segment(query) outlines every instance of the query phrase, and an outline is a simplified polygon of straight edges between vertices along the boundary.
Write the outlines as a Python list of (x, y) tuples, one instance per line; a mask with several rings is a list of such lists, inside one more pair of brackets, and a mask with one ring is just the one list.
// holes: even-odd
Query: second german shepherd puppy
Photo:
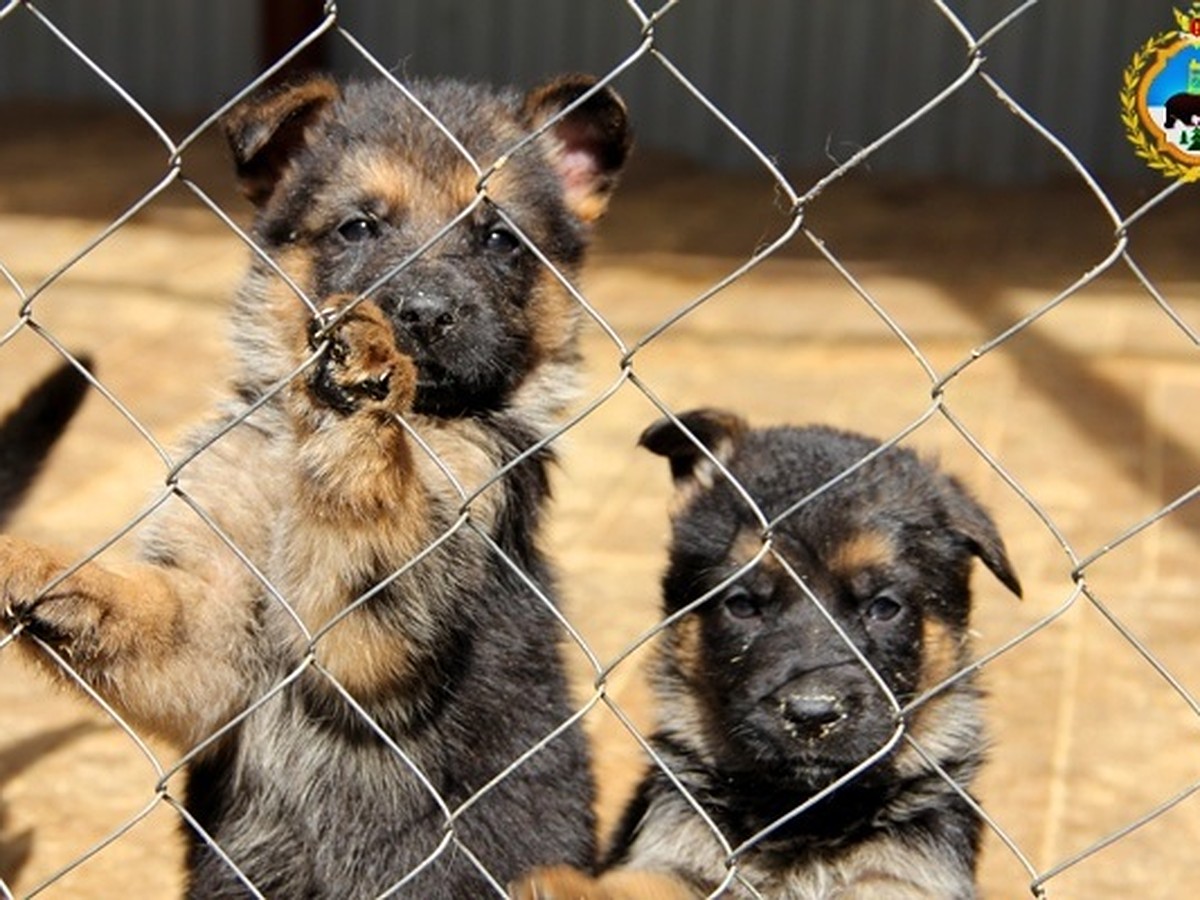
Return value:
[[(581, 265), (589, 224), (601, 214), (630, 144), (624, 106), (612, 91), (573, 75), (520, 96), (455, 82), (417, 84), (410, 98), (388, 82), (340, 86), (321, 76), (250, 99), (224, 120), (244, 191), (257, 207), (252, 237), (261, 249), (237, 296), (233, 314), (238, 367), (215, 426), (191, 443), (170, 503), (157, 510), (140, 535), (140, 562), (126, 566), (94, 561), (73, 569), (74, 554), (0, 537), (0, 608), (8, 625), (52, 648), (137, 728), (148, 728), (188, 749), (189, 895), (196, 898), (244, 896), (251, 889), (277, 898), (366, 897), (390, 891), (420, 898), (477, 898), (538, 863), (592, 863), (591, 784), (583, 737), (577, 727), (553, 736), (571, 715), (554, 613), (525, 581), (553, 594), (550, 572), (537, 543), (551, 452), (539, 447), (571, 395), (577, 370), (579, 307), (547, 263), (570, 279)], [(60, 665), (33, 641), (21, 639), (29, 655), (56, 673)], [(547, 738), (543, 752), (521, 756)]]
[[(818, 427), (752, 430), (731, 413), (700, 409), (679, 418), (694, 439), (666, 418), (643, 433), (642, 445), (667, 458), (680, 493), (664, 590), (664, 613), (683, 617), (665, 633), (654, 681), (661, 724), (651, 743), (679, 785), (657, 767), (647, 776), (625, 814), (599, 880), (563, 869), (535, 874), (516, 895), (544, 900), (678, 900), (711, 896), (781, 900), (934, 900), (972, 898), (980, 820), (947, 779), (967, 790), (984, 755), (979, 691), (966, 676), (925, 697), (969, 664), (970, 566), (976, 556), (1013, 592), (1021, 591), (992, 520), (957, 482), (898, 447), (882, 450), (869, 438)], [(770, 552), (763, 553), (762, 526), (747, 497), (774, 523)], [(717, 469), (716, 458), (741, 488)], [(832, 793), (816, 796), (845, 777)]]

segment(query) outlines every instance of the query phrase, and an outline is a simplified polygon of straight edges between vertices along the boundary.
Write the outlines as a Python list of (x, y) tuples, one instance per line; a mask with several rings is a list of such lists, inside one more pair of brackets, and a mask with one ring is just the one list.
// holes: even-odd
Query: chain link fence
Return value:
[[(1136, 191), (1105, 187), (1049, 124), (1028, 113), (988, 66), (989, 47), (1053, 0), (1000, 4), (987, 27), (970, 27), (954, 3), (929, 0), (919, 6), (945, 19), (962, 62), (956, 74), (916, 106), (888, 110), (895, 124), (804, 181), (777, 166), (772, 151), (738, 128), (739, 110), (719, 108), (662, 47), (658, 37), (691, 12), (687, 1), (612, 0), (610, 15), (628, 17), (638, 37), (601, 80), (619, 89), (632, 71), (668, 83), (719, 125), (755, 172), (754, 191), (771, 195), (770, 225), (748, 255), (733, 247), (691, 270), (654, 248), (641, 259), (646, 293), (667, 296), (630, 312), (613, 298), (604, 270), (628, 266), (621, 237), (604, 227), (584, 287), (570, 287), (587, 324), (588, 395), (546, 440), (563, 458), (564, 523), (550, 541), (566, 566), (563, 636), (578, 684), (577, 717), (592, 730), (602, 800), (610, 804), (646, 761), (646, 733), (654, 719), (630, 686), (662, 624), (655, 621), (668, 478), (650, 460), (633, 462), (632, 439), (652, 418), (706, 402), (693, 394), (711, 387), (724, 405), (738, 406), (730, 353), (745, 317), (800, 316), (805, 328), (853, 322), (822, 345), (745, 352), (746, 385), (787, 394), (769, 403), (747, 394), (746, 408), (788, 410), (796, 393), (834, 391), (839, 378), (872, 396), (845, 396), (846, 422), (895, 443), (927, 443), (972, 477), (1000, 518), (1028, 592), (1020, 610), (981, 587), (979, 616), (995, 744), (980, 796), (987, 829), (982, 885), (988, 896), (1186, 896), (1187, 850), (1199, 835), (1196, 669), (1184, 642), (1200, 635), (1192, 594), (1197, 521), (1187, 505), (1195, 498), (1197, 444), (1173, 428), (1194, 409), (1196, 280), (1148, 245), (1178, 223), (1194, 188), (1180, 180)], [(981, 89), (1060, 162), (1067, 177), (1053, 188), (1081, 221), (1083, 252), (1036, 273), (1000, 272), (1019, 286), (1020, 302), (991, 304), (966, 331), (981, 338), (965, 348), (938, 331), (947, 304), (918, 302), (862, 250), (876, 224), (837, 218), (871, 174), (872, 158), (950, 107), (962, 93)], [(223, 104), (180, 132), (142, 107), (40, 3), (12, 1), (0, 8), (0, 31), (19, 18), (52, 36), (65, 59), (85, 66), (154, 135), (162, 166), (144, 194), (97, 230), (77, 228), (38, 248), (12, 228), (0, 233), (0, 268), (5, 294), (0, 356), (38, 345), (70, 360), (81, 342), (68, 309), (79, 292), (59, 288), (76, 276), (105, 279), (107, 250), (168, 203), (221, 228), (213, 254), (260, 253), (244, 228), (244, 213), (196, 169), (220, 117), (316, 42), (329, 42), (402, 92), (406, 79), (345, 26), (343, 4), (327, 3), (319, 25)], [(135, 730), (80, 678), (75, 679), (108, 728), (152, 776), (136, 811), (110, 814), (111, 829), (89, 847), (54, 839), (86, 800), (68, 774), (0, 795), (0, 896), (75, 896), (93, 878), (112, 886), (140, 883), (130, 872), (103, 882), (114, 846), (153, 843), (145, 823), (161, 818), (196, 827), (176, 794), (177, 774), (198, 748), (169, 752)], [(115, 522), (80, 563), (107, 553), (172, 497), (186, 500), (177, 478), (195, 457), (177, 457), (137, 395), (137, 382), (157, 375), (110, 378), (102, 356), (92, 386), (120, 420), (105, 427), (138, 445), (135, 472), (113, 461), (110, 471), (146, 487), (145, 465), (157, 466), (161, 482), (154, 500), (126, 522)], [(37, 740), (26, 710), (0, 704), (0, 761), (16, 733), (33, 760), (62, 741), (69, 774), (73, 742), (92, 725), (71, 725)], [(897, 220), (946, 215), (942, 240), (953, 240), (955, 205), (1013, 211), (1005, 191), (960, 186), (947, 204), (923, 208), (920, 196), (899, 196)], [(1113, 471), (1063, 456), (1057, 430), (1151, 449)], [(627, 572), (630, 557), (585, 545), (603, 528), (644, 513), (648, 524), (628, 528), (651, 543)], [(106, 338), (130, 356), (155, 338), (153, 305), (139, 301)], [(1167, 367), (1139, 369), (1162, 390), (1131, 397), (1103, 387), (1151, 358)], [(799, 288), (778, 288), (778, 265), (826, 284), (817, 312)], [(1155, 337), (1117, 351), (1103, 333), (1114, 315)], [(720, 236), (720, 198), (689, 196), (670, 216), (682, 232), (713, 201)], [(603, 489), (641, 464), (659, 480), (636, 483), (627, 508)], [(178, 241), (151, 252), (168, 270), (185, 250), (189, 218), (168, 218)], [(1002, 240), (984, 237), (944, 251), (968, 259), (1003, 254)], [(633, 585), (631, 629), (605, 630), (617, 595)], [(1132, 674), (1106, 699), (1088, 693), (1086, 681), (1102, 670)], [(1058, 406), (1059, 419), (1046, 429), (1025, 421), (1032, 395)], [(10, 681), (18, 675), (13, 644), (31, 636), (0, 633), (0, 664)], [(574, 444), (601, 443), (591, 474), (578, 474)], [(95, 501), (86, 518), (105, 519), (102, 494), (57, 501), (66, 506)], [(1081, 744), (1113, 750), (1077, 772)], [(462, 493), (462, 529), (487, 486)], [(887, 354), (883, 383), (855, 381)], [(1123, 312), (1097, 314), (1092, 300), (1115, 295)], [(41, 796), (40, 815), (27, 815), (21, 797)], [(771, 372), (770, 364), (790, 358), (801, 371)], [(968, 276), (939, 289), (975, 291)], [(77, 756), (78, 765), (99, 778), (96, 761)], [(443, 805), (449, 837), (459, 812)], [(24, 862), (30, 839), (40, 845), (35, 862)], [(203, 257), (191, 274), (206, 289)], [(1120, 849), (1127, 846), (1144, 868), (1133, 868)], [(675, 277), (689, 295), (662, 288)], [(13, 120), (9, 140), (20, 141), (21, 123)], [(550, 602), (524, 572), (530, 591)], [(696, 345), (672, 348), (681, 334)]]

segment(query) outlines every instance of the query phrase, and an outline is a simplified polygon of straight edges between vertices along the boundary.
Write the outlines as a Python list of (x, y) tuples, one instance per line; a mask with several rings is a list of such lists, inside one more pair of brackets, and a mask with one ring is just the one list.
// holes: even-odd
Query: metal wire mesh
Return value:
[[(1153, 675), (1141, 706), (1136, 699), (1129, 708), (1129, 722), (1114, 723), (1114, 727), (1137, 730), (1145, 717), (1162, 716), (1173, 720), (1185, 709), (1188, 722), (1179, 730), (1179, 754), (1192, 754), (1200, 711), (1193, 689), (1155, 642), (1163, 633), (1132, 612), (1120, 589), (1093, 574), (1109, 565), (1119, 568), (1138, 551), (1139, 543), (1162, 535), (1168, 525), (1183, 521), (1184, 510), (1200, 487), (1156, 499), (1156, 507), (1126, 518), (1100, 541), (1072, 537), (1079, 530), (1060, 521), (1058, 498), (1041, 496), (1018, 471), (1026, 468), (1006, 463), (1006, 453), (996, 452), (996, 433), (966, 398), (987, 377), (989, 361), (1010, 355), (1019, 362), (1027, 358), (1014, 349), (1037, 336), (1039, 324), (1076, 302), (1096, 286), (1119, 278), (1134, 285), (1140, 299), (1155, 307), (1159, 322), (1178, 336), (1180, 366), (1193, 365), (1197, 334), (1187, 320), (1194, 306), (1178, 295), (1195, 288), (1195, 283), (1181, 287), (1177, 277), (1157, 279), (1148, 274), (1132, 244), (1140, 229), (1177, 195), (1191, 189), (1182, 182), (1170, 183), (1129, 203), (1106, 189), (1079, 159), (1078, 151), (1055, 136), (1053, 126), (1028, 113), (988, 69), (988, 46), (1033, 13), (1040, 0), (1028, 0), (1005, 11), (984, 29), (969, 27), (951, 3), (929, 0), (922, 5), (944, 18), (958, 42), (961, 64), (958, 72), (917, 107), (893, 110), (894, 125), (806, 183), (785, 174), (773, 161), (770, 150), (759, 146), (736, 126), (737, 110), (720, 110), (661, 47), (656, 36), (689, 12), (688, 3), (675, 0), (656, 6), (637, 0), (613, 0), (610, 14), (631, 17), (639, 35), (616, 66), (601, 75), (601, 83), (617, 85), (628, 71), (650, 71), (682, 92), (681, 96), (703, 108), (743, 150), (748, 164), (756, 168), (783, 211), (777, 229), (763, 236), (754, 250), (693, 295), (673, 303), (670, 312), (653, 323), (641, 322), (634, 330), (612, 320), (612, 314), (587, 291), (555, 272), (590, 324), (592, 338), (588, 344), (596, 371), (604, 372), (590, 398), (568, 419), (524, 453), (525, 458), (546, 446), (567, 445), (562, 452), (568, 474), (572, 468), (570, 442), (572, 435), (586, 430), (597, 415), (621, 400), (636, 397), (642, 410), (672, 417), (682, 411), (669, 397), (674, 389), (644, 372), (661, 372), (661, 365), (645, 365), (648, 356), (750, 278), (768, 261), (777, 261), (783, 253), (804, 250), (828, 278), (834, 278), (845, 286), (842, 303), (868, 313), (876, 329), (914, 361), (920, 377), (904, 386), (906, 409), (915, 405), (916, 413), (904, 421), (888, 420), (885, 447), (930, 434), (941, 425), (952, 437), (933, 438), (981, 463), (976, 474), (999, 485), (993, 493), (1017, 512), (1031, 534), (1020, 546), (1042, 546), (1036, 582), (1042, 594), (1028, 599), (1017, 626), (997, 629), (1004, 636), (991, 642), (972, 669), (999, 669), (991, 686), (994, 695), (1005, 694), (1004, 663), (1025, 654), (1055, 654), (1063, 645), (1050, 637), (1056, 627), (1073, 618), (1098, 616), (1118, 639), (1114, 653), (1139, 659)], [(841, 182), (868, 173), (873, 156), (911, 130), (918, 129), (965, 90), (982, 88), (1013, 114), (1019, 126), (1060, 157), (1075, 189), (1085, 195), (1091, 207), (1089, 214), (1102, 216), (1109, 234), (1106, 240), (1096, 242), (1091, 256), (1079, 275), (1026, 302), (1022, 310), (1003, 321), (992, 320), (993, 327), (966, 354), (948, 355), (945, 347), (919, 333), (923, 330), (902, 324), (912, 310), (896, 311), (886, 285), (878, 288), (869, 268), (843, 256), (809, 215), (818, 202), (836, 207)], [(12, 0), (0, 10), (0, 30), (11, 19), (22, 16), (50, 34), (65, 52), (88, 68), (92, 77), (104, 83), (123, 108), (137, 117), (159, 142), (164, 162), (156, 180), (137, 201), (59, 257), (58, 262), (36, 277), (26, 278), (16, 252), (0, 243), (0, 272), (15, 303), (8, 303), (0, 337), (0, 356), (9, 344), (35, 337), (64, 359), (72, 359), (72, 341), (61, 337), (52, 312), (69, 301), (53, 290), (63, 279), (87, 266), (137, 218), (151, 210), (168, 191), (186, 190), (198, 207), (221, 223), (231, 244), (237, 242), (267, 262), (267, 257), (213, 191), (189, 173), (189, 163), (199, 143), (211, 137), (218, 119), (238, 102), (258, 89), (310, 44), (322, 40), (336, 42), (343, 52), (353, 52), (379, 77), (392, 83), (396, 91), (407, 92), (405, 78), (373, 55), (355, 34), (345, 28), (337, 3), (327, 3), (323, 21), (290, 51), (178, 138), (100, 67), (38, 3)], [(998, 894), (1015, 895), (1025, 890), (1037, 896), (1054, 895), (1061, 884), (1066, 895), (1075, 895), (1071, 876), (1085, 869), (1104, 870), (1109, 848), (1130, 840), (1137, 833), (1154, 825), (1155, 840), (1164, 844), (1187, 842), (1199, 826), (1192, 796), (1200, 786), (1200, 775), (1193, 770), (1192, 778), (1133, 802), (1123, 795), (1118, 809), (1098, 818), (1103, 827), (1075, 829), (1076, 842), (1068, 847), (1025, 825), (1012, 829), (1000, 809), (1012, 815), (1012, 808), (992, 799), (1000, 786), (992, 785), (992, 796), (985, 790), (979, 811), (986, 821), (991, 866), (985, 877), (986, 888)], [(189, 828), (200, 829), (180, 800), (174, 787), (178, 773), (209, 745), (310, 669), (318, 671), (362, 717), (405, 767), (422, 779), (421, 769), (406, 753), (405, 748), (378, 726), (333, 675), (323, 670), (312, 648), (344, 617), (387, 585), (376, 585), (359, 597), (349, 609), (317, 631), (309, 631), (281, 592), (258, 570), (253, 573), (275, 603), (288, 612), (310, 649), (302, 664), (217, 733), (177, 756), (167, 755), (133, 728), (72, 670), (70, 659), (60, 657), (55, 661), (112, 725), (120, 730), (153, 773), (154, 788), (146, 793), (144, 805), (124, 819), (91, 848), (62, 847), (54, 868), (38, 873), (34, 882), (22, 881), (21, 895), (55, 894), (77, 869), (86, 880), (90, 864), (115, 843), (137, 841), (140, 824), (167, 809)], [(598, 649), (574, 619), (583, 601), (558, 609), (544, 590), (511, 558), (502, 560), (560, 620), (566, 642), (578, 651), (580, 682), (585, 685), (574, 717), (560, 726), (564, 730), (607, 711), (624, 728), (651, 765), (665, 765), (647, 741), (644, 720), (629, 713), (615, 687), (636, 666), (642, 650), (671, 622), (657, 621), (637, 634), (624, 636), (624, 646), (613, 652)], [(181, 475), (199, 455), (209, 452), (225, 433), (216, 433), (186, 456), (177, 455), (127, 396), (127, 386), (113, 387), (102, 370), (90, 378), (94, 387), (157, 460), (161, 482), (154, 496), (137, 515), (114, 527), (49, 588), (116, 545), (167, 502), (183, 501), (191, 507), (249, 569), (254, 564), (181, 484)], [(459, 532), (467, 532), (490, 544), (490, 552), (503, 556), (503, 550), (471, 519), (475, 505), (494, 483), (508, 477), (521, 460), (511, 462), (477, 487), (460, 484), (454, 471), (427, 446), (420, 449), (432, 457), (461, 500), (460, 515), (443, 535), (388, 579), (397, 579)], [(445, 802), (435, 786), (426, 782), (425, 787), (440, 806), (445, 828), (445, 836), (430, 861), (450, 849), (470, 855), (471, 848), (457, 839), (455, 821), (496, 784), (555, 739), (557, 731), (513, 762), (465, 804), (454, 807)], [(395, 276), (483, 200), (493, 171), (472, 160), (480, 179), (477, 198), (417, 252), (385, 277)], [(753, 893), (753, 887), (742, 880), (738, 860), (759, 838), (737, 845), (708, 820), (729, 860), (727, 886), (737, 882)], [(1095, 882), (1117, 885), (1110, 894), (1136, 892), (1145, 896), (1183, 896), (1167, 883), (1127, 883), (1118, 872)], [(1033, 814), (1033, 820), (1060, 814), (1075, 801), (1064, 792), (1061, 779), (1047, 790), (1043, 810)], [(889, 742), (826, 792), (855, 777), (902, 740), (913, 741), (899, 727)], [(13, 658), (12, 645), (19, 640), (37, 640), (19, 630), (0, 635), (0, 659)], [(766, 541), (751, 566), (773, 551), (769, 535), (777, 521), (759, 513)], [(1082, 486), (1095, 506), (1107, 504), (1104, 483)], [(647, 580), (645, 595), (636, 601), (648, 610), (657, 608), (654, 582)], [(906, 706), (891, 698), (897, 715), (903, 714), (928, 699), (924, 695)], [(994, 763), (1002, 766), (1008, 747), (1001, 738), (993, 755)], [(296, 287), (297, 298), (317, 314), (319, 305)], [(8, 897), (19, 892), (12, 885), (0, 879), (0, 895)], [(390, 888), (386, 895), (403, 895), (408, 876)], [(1034, 432), (1018, 437), (1031, 448), (1042, 439)], [(928, 692), (931, 696), (968, 673), (962, 672)], [(588, 587), (569, 584), (568, 593), (586, 597)], [(1059, 717), (1056, 727), (1071, 732), (1071, 716)], [(1195, 612), (1178, 627), (1196, 632)], [(1062, 760), (1040, 759), (1036, 765), (1055, 768)], [(39, 835), (53, 829), (53, 822), (38, 823)], [(1071, 461), (1052, 458), (1045, 465), (1069, 466)], [(529, 244), (545, 265), (551, 265), (533, 242)], [(495, 894), (502, 897), (505, 887), (492, 879)], [(75, 800), (64, 796), (61, 803), (68, 812)], [(1022, 424), (1012, 420), (1006, 427), (1019, 432)], [(990, 613), (989, 622), (1003, 621), (1001, 613)], [(1187, 581), (1191, 573), (1179, 572), (1171, 574)], [(213, 849), (224, 857), (224, 849), (213, 841)], [(247, 879), (246, 888), (258, 895), (257, 888)], [(1092, 888), (1087, 896), (1101, 896), (1101, 889)], [(693, 801), (698, 813), (703, 814), (703, 803)], [(0, 707), (0, 723), (10, 714)], [(803, 305), (805, 297), (797, 296), (791, 302)], [(43, 644), (43, 651), (54, 656), (53, 648)], [(983, 429), (971, 426), (970, 421), (983, 422)], [(1076, 734), (1074, 740), (1087, 741), (1086, 735)], [(236, 862), (226, 856), (227, 863), (236, 870)], [(508, 224), (519, 232), (517, 224), (509, 218)], [(812, 498), (797, 498), (798, 506)], [(1035, 373), (1030, 378), (1055, 376)], [(697, 605), (709, 598), (697, 597)]]

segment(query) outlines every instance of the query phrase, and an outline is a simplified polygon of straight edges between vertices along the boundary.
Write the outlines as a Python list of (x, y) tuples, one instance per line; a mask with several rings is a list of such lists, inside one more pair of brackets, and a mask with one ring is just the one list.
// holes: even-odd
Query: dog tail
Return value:
[[(83, 401), (89, 381), (73, 363), (65, 362), (29, 390), (14, 409), (0, 423), (0, 528), (4, 525), (32, 484), (52, 448)], [(90, 372), (90, 359), (82, 357), (79, 364)]]

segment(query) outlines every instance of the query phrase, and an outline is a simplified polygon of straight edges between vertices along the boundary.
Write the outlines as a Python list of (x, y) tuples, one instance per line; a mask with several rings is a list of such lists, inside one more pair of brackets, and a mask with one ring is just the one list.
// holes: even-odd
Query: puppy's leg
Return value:
[(395, 415), (410, 411), (415, 394), (417, 374), (413, 361), (398, 350), (391, 326), (373, 301), (362, 301), (325, 332), (316, 320), (308, 325), (305, 346), (297, 349), (301, 355), (321, 349), (321, 357), (289, 393), (288, 406), (296, 425), (300, 501), (316, 505), (312, 512), (322, 519), (335, 514), (348, 520), (376, 521), (381, 511), (402, 509), (413, 492), (411, 450)]
[[(318, 637), (313, 649), (321, 666), (361, 699), (411, 674), (413, 642), (405, 624), (394, 617), (386, 625), (375, 613), (398, 601), (384, 597), (344, 614), (357, 598), (416, 556), (431, 538), (427, 492), (416, 473), (410, 440), (398, 416), (411, 410), (418, 376), (412, 360), (397, 348), (391, 325), (373, 302), (364, 300), (326, 329), (317, 321), (291, 331), (298, 361), (320, 350), (320, 357), (291, 387), (286, 400), (295, 433), (294, 487), (278, 524), (277, 556), (271, 574), (309, 631)], [(417, 596), (405, 601), (407, 621), (416, 622), (425, 614)]]
[[(241, 698), (245, 678), (232, 654), (209, 653), (209, 649), (229, 645), (230, 629), (244, 628), (246, 605), (205, 604), (206, 591), (200, 579), (179, 569), (140, 564), (118, 571), (90, 561), (47, 590), (43, 590), (74, 563), (73, 555), (8, 536), (0, 536), (0, 616), (5, 626), (40, 639), (58, 653), (84, 679), (136, 727), (145, 728), (184, 745), (200, 739), (227, 718)], [(30, 658), (59, 678), (67, 674), (32, 641), (17, 640)]]
[(71, 566), (73, 559), (68, 553), (7, 536), (0, 536), (0, 589), (5, 619), (58, 650), (83, 675), (104, 677), (108, 666), (123, 657), (163, 652), (161, 644), (171, 632), (177, 606), (169, 589), (153, 570), (141, 579), (124, 578), (90, 562), (43, 594), (42, 589)]
[(510, 887), (510, 896), (515, 900), (693, 900), (700, 895), (670, 874), (630, 869), (615, 869), (595, 878), (570, 867), (560, 866), (536, 870)]

